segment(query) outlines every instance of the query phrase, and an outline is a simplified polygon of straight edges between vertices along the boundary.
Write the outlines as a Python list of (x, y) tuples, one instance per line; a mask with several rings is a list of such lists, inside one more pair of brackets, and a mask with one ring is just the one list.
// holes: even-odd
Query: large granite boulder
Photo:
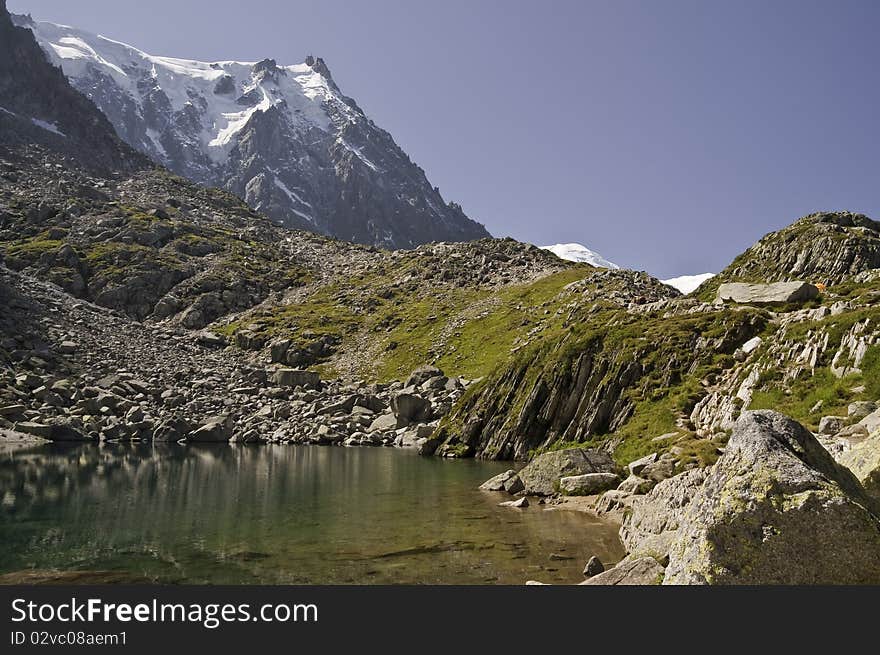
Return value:
[(525, 494), (548, 496), (558, 492), (560, 479), (564, 477), (596, 473), (617, 473), (616, 463), (608, 453), (594, 449), (573, 448), (563, 450), (547, 452), (536, 457), (517, 474), (524, 485)]
[(728, 283), (721, 284), (718, 289), (717, 296), (718, 301), (728, 301), (746, 304), (779, 304), (803, 302), (816, 298), (819, 294), (818, 288), (806, 282), (798, 281), (794, 282), (781, 282), (766, 284)]
[[(869, 498), (853, 473), (836, 463), (815, 437), (798, 423), (778, 413), (764, 410), (745, 412), (736, 423), (724, 455), (719, 459), (680, 516), (672, 516), (680, 527), (671, 546), (663, 584), (880, 584), (880, 521)], [(631, 525), (629, 540), (638, 549), (642, 545)]]

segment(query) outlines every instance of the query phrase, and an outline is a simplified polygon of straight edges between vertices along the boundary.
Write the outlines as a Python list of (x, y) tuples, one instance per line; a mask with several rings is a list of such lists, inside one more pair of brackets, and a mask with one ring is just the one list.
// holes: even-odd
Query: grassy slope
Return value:
[(449, 374), (473, 378), (484, 376), (508, 357), (519, 342), (533, 329), (552, 336), (561, 330), (563, 305), (571, 299), (559, 294), (566, 285), (581, 278), (592, 269), (586, 266), (574, 266), (531, 283), (495, 289), (441, 285), (415, 291), (401, 288), (399, 281), (413, 271), (405, 265), (394, 271), (381, 270), (316, 289), (305, 298), (284, 306), (264, 309), (215, 329), (228, 335), (246, 329), (268, 339), (285, 338), (300, 346), (326, 334), (338, 339), (337, 355), (322, 363), (319, 368), (327, 375), (335, 374), (334, 361), (366, 346), (372, 356), (364, 358), (356, 374), (363, 379), (385, 381), (404, 378), (417, 367), (431, 361)]

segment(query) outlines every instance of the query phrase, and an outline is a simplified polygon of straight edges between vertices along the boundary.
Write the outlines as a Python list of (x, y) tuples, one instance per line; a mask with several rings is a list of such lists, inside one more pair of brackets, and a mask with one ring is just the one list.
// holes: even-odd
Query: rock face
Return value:
[(616, 473), (616, 465), (608, 453), (590, 449), (575, 448), (544, 453), (538, 456), (519, 472), (518, 476), (524, 485), (525, 493), (535, 495), (549, 496), (559, 491), (560, 479), (564, 477), (598, 473)]
[(768, 284), (727, 283), (719, 285), (716, 299), (721, 302), (728, 301), (744, 304), (781, 304), (807, 301), (816, 298), (819, 294), (818, 288), (806, 282), (780, 282)]
[[(725, 452), (680, 516), (678, 533), (671, 547), (663, 584), (880, 584), (880, 521), (870, 509), (870, 502), (854, 475), (837, 464), (810, 433), (794, 421), (772, 411), (745, 412), (737, 422)], [(641, 548), (641, 541), (630, 533), (630, 546)]]
[(489, 236), (484, 227), (468, 218), (459, 205), (447, 201), (388, 134), (367, 117), (354, 100), (341, 93), (323, 59), (310, 57), (303, 63), (285, 67), (268, 58), (256, 63), (171, 61), (83, 31), (17, 16), (16, 22), (33, 32), (49, 59), (67, 74), (73, 85), (99, 107), (125, 142), (178, 174), (204, 185), (227, 189), (284, 226), (392, 249), (407, 248), (433, 241), (468, 241)]

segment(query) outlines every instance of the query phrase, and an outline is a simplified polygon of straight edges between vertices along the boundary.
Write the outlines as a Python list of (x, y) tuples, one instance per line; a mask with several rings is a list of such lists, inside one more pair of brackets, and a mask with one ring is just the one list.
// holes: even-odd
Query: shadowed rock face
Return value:
[(880, 583), (880, 522), (859, 482), (851, 472), (837, 464), (811, 433), (794, 421), (774, 411), (745, 412), (738, 421), (727, 448), (680, 517), (680, 528), (671, 546), (664, 584), (872, 584)]

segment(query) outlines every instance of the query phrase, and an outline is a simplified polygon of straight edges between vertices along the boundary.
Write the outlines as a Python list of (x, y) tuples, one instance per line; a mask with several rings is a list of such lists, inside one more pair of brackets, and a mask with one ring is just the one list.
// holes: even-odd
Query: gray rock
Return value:
[(420, 423), (429, 421), (432, 417), (432, 410), (430, 401), (411, 393), (400, 393), (393, 397), (391, 404), (392, 411), (397, 418), (399, 423), (407, 424), (412, 423)]
[(867, 493), (876, 499), (880, 499), (880, 430), (875, 430), (873, 434), (868, 436), (862, 441), (854, 445), (837, 456), (837, 461), (852, 472), (864, 487)]
[(516, 476), (516, 470), (510, 469), (495, 476), (480, 485), (479, 489), (487, 491), (505, 491), (505, 484), (512, 478)]
[(604, 565), (597, 556), (592, 556), (588, 561), (583, 571), (583, 575), (588, 578), (595, 576), (605, 571)]
[(209, 331), (199, 333), (198, 338), (199, 343), (206, 346), (220, 348), (228, 346), (228, 340), (223, 336)]
[(385, 432), (397, 429), (398, 425), (398, 419), (394, 414), (390, 413), (386, 414), (382, 414), (373, 420), (367, 429), (368, 432)]
[(852, 420), (859, 421), (865, 418), (877, 410), (877, 403), (872, 401), (859, 401), (848, 404), (847, 417)]
[(504, 490), (511, 494), (516, 494), (522, 492), (524, 489), (524, 485), (519, 475), (515, 475), (510, 478), (504, 483)]
[(684, 511), (701, 487), (707, 475), (707, 469), (693, 469), (658, 483), (647, 495), (631, 498), (631, 511), (625, 515), (620, 532), (621, 539), (629, 554), (660, 556), (666, 555), (680, 528)]
[(499, 503), (499, 506), (518, 508), (525, 508), (529, 506), (529, 500), (524, 496), (516, 500), (507, 501)]
[(195, 443), (228, 442), (232, 437), (232, 431), (233, 425), (232, 418), (228, 416), (219, 416), (206, 420), (200, 427), (188, 434), (186, 440)]
[(279, 386), (288, 387), (294, 387), (315, 388), (320, 386), (320, 377), (318, 373), (311, 371), (299, 369), (282, 368), (275, 371), (271, 377), (272, 382)]
[(620, 477), (615, 473), (589, 473), (580, 475), (562, 477), (559, 482), (559, 490), (562, 494), (572, 496), (583, 496), (596, 494), (607, 490), (614, 487), (620, 483)]
[(656, 481), (643, 478), (632, 474), (617, 487), (618, 490), (634, 494), (646, 494), (652, 490), (657, 483)]
[(816, 298), (819, 294), (818, 288), (806, 282), (796, 281), (798, 282), (779, 282), (767, 284), (727, 283), (721, 284), (718, 289), (717, 296), (717, 301), (731, 301), (736, 303), (757, 304), (779, 304), (803, 302)]
[(845, 417), (831, 416), (825, 416), (820, 419), (818, 430), (819, 434), (826, 435), (832, 435), (838, 433), (844, 426), (846, 419)]
[(873, 503), (852, 473), (836, 463), (810, 432), (792, 420), (774, 411), (745, 411), (736, 423), (726, 450), (682, 514), (680, 532), (671, 546), (664, 584), (880, 584), (880, 522), (871, 509)]
[(91, 438), (83, 434), (80, 430), (73, 426), (68, 421), (61, 419), (52, 422), (42, 423), (29, 421), (16, 423), (14, 429), (18, 432), (24, 433), (52, 441), (89, 441)]
[(661, 459), (644, 467), (640, 473), (641, 477), (658, 482), (675, 476), (675, 460), (668, 459)]
[[(407, 380), (405, 385), (406, 387), (415, 386), (415, 387), (419, 386), (433, 378), (445, 377), (443, 371), (433, 366), (423, 366), (412, 372)], [(443, 384), (445, 385), (445, 380)]]
[(596, 507), (596, 514), (603, 515), (614, 511), (626, 509), (632, 502), (633, 498), (633, 494), (627, 491), (615, 490), (609, 490), (602, 495), (597, 502)]
[(657, 461), (658, 456), (657, 452), (652, 454), (645, 456), (630, 463), (628, 467), (631, 475), (639, 475), (645, 467)]
[(190, 432), (194, 430), (193, 424), (189, 421), (180, 417), (171, 417), (158, 423), (153, 432), (153, 441), (158, 442), (168, 442), (184, 440)]
[(627, 557), (614, 567), (586, 580), (579, 584), (586, 585), (657, 585), (664, 581), (664, 568), (657, 560), (651, 557), (645, 557), (635, 558)]
[(547, 496), (558, 492), (559, 481), (563, 477), (592, 473), (616, 473), (616, 464), (608, 453), (593, 449), (573, 448), (543, 453), (535, 458), (518, 473), (519, 477), (522, 481), (526, 492), (531, 495), (538, 495)]

